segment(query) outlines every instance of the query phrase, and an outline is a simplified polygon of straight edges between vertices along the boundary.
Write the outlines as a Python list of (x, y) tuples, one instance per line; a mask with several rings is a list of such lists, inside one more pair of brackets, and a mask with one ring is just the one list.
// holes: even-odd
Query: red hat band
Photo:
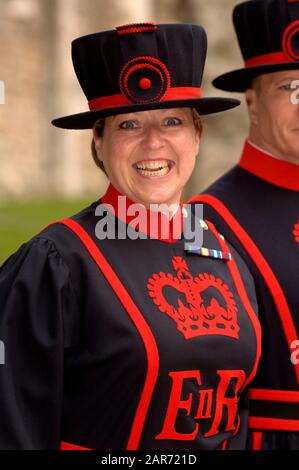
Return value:
[[(174, 87), (168, 89), (164, 96), (156, 101), (167, 101), (189, 99), (196, 99), (201, 98), (201, 88), (191, 87)], [(90, 110), (99, 110), (116, 106), (126, 106), (132, 102), (127, 99), (125, 95), (121, 94), (117, 94), (104, 97), (96, 98), (88, 102)]]

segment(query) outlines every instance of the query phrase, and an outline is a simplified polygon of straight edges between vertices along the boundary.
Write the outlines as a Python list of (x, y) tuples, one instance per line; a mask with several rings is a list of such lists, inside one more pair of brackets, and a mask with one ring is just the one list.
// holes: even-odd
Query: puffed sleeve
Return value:
[(53, 242), (43, 238), (35, 238), (21, 247), (18, 251), (7, 260), (0, 270), (0, 329), (1, 351), (0, 378), (0, 449), (59, 449), (61, 430), (61, 417), (63, 388), (64, 316), (69, 314), (68, 310), (71, 304), (70, 298), (73, 294), (70, 284), (70, 271), (57, 251)]

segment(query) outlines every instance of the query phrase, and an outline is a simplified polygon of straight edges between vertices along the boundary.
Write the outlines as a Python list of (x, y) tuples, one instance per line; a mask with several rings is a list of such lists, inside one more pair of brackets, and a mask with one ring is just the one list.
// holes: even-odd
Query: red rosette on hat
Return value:
[(135, 58), (129, 61), (123, 68), (120, 75), (120, 89), (123, 95), (132, 103), (147, 103), (160, 100), (165, 94), (169, 88), (171, 83), (169, 71), (163, 62), (153, 57), (144, 56)]
[(294, 237), (296, 242), (299, 243), (299, 220), (298, 220), (294, 227), (293, 232)]
[(290, 59), (298, 61), (299, 59), (299, 20), (296, 20), (289, 24), (287, 28), (285, 29), (282, 42), (283, 49), (285, 52), (290, 58)]
[(282, 71), (299, 69), (299, 0), (247, 0), (235, 6), (233, 12), (233, 21), (239, 45), (244, 61), (244, 67), (224, 73), (216, 77), (212, 83), (217, 88), (227, 91), (243, 92), (251, 86), (253, 80), (260, 75)]

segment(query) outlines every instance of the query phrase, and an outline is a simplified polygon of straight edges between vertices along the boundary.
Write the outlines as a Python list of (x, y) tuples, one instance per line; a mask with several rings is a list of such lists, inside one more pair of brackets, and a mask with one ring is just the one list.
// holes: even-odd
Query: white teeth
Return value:
[(163, 176), (169, 173), (172, 167), (171, 161), (167, 160), (153, 160), (155, 161), (145, 160), (147, 161), (142, 161), (135, 164), (135, 167), (139, 174), (149, 177), (156, 177)]
[(148, 176), (163, 176), (167, 174), (170, 171), (168, 166), (163, 168), (162, 168), (158, 170), (153, 171), (145, 170), (137, 168), (137, 170), (141, 175)]
[(164, 169), (169, 167), (169, 162), (166, 160), (155, 160), (157, 161), (153, 161), (141, 162), (135, 165), (138, 170), (159, 170)]

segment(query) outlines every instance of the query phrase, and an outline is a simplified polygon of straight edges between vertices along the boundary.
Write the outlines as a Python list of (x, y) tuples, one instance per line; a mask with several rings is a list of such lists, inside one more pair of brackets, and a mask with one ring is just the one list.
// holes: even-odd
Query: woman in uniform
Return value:
[(5, 346), (5, 364), (0, 366), (0, 448), (11, 449), (241, 449), (245, 446), (247, 423), (246, 387), (254, 376), (260, 353), (260, 330), (256, 314), (257, 307), (252, 279), (243, 262), (212, 225), (184, 207), (181, 200), (182, 191), (193, 170), (201, 136), (201, 115), (223, 111), (238, 105), (238, 100), (222, 98), (202, 98), (200, 88), (206, 53), (206, 36), (202, 27), (194, 25), (159, 25), (144, 23), (118, 27), (114, 30), (84, 36), (72, 42), (72, 56), (76, 74), (89, 103), (90, 111), (53, 120), (54, 126), (70, 129), (93, 129), (92, 149), (95, 162), (105, 171), (110, 183), (105, 195), (78, 214), (52, 224), (24, 245), (5, 262), (0, 273), (0, 338)]

